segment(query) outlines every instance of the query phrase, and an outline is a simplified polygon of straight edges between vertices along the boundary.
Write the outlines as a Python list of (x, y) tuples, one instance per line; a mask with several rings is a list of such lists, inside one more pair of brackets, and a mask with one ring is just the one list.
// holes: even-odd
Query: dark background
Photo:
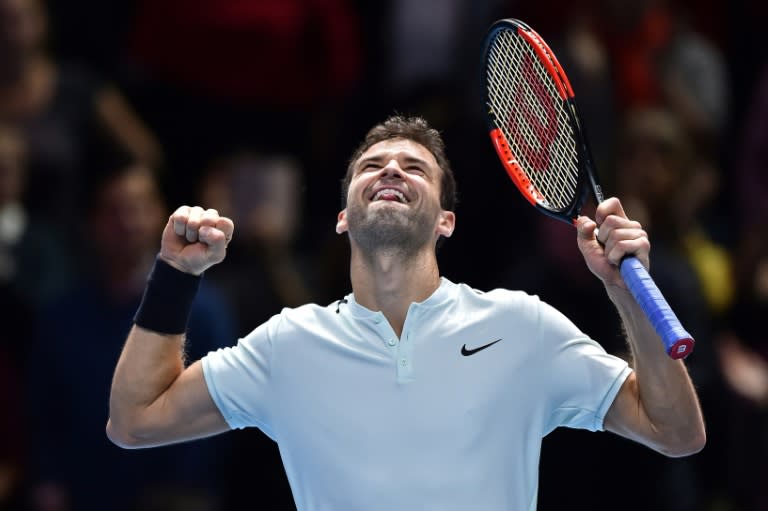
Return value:
[[(649, 221), (654, 276), (699, 344), (688, 361), (705, 409), (710, 439), (703, 453), (681, 460), (668, 459), (612, 435), (559, 430), (543, 441), (539, 509), (658, 509), (733, 510), (767, 509), (766, 391), (764, 303), (751, 289), (760, 272), (740, 265), (746, 260), (756, 268), (768, 251), (749, 249), (765, 238), (765, 145), (768, 120), (764, 29), (767, 9), (761, 2), (704, 0), (668, 2), (564, 1), (440, 0), (365, 2), (361, 0), (51, 1), (46, 5), (49, 25), (45, 49), (56, 62), (83, 69), (93, 82), (115, 87), (161, 148), (161, 156), (146, 160), (158, 177), (167, 210), (204, 200), (210, 170), (233, 155), (249, 154), (244, 163), (258, 166), (266, 158), (288, 158), (296, 171), (293, 202), (285, 206), (299, 217), (294, 234), (275, 251), (267, 238), (237, 251), (211, 275), (229, 302), (237, 302), (239, 336), (299, 296), (327, 304), (349, 292), (346, 241), (333, 232), (340, 204), (339, 185), (349, 155), (370, 126), (394, 113), (423, 115), (443, 133), (459, 188), (456, 233), (439, 252), (443, 275), (484, 290), (500, 286), (526, 289), (558, 307), (610, 351), (623, 356), (624, 346), (612, 307), (577, 257), (573, 229), (541, 217), (521, 198), (499, 164), (486, 134), (479, 91), (479, 53), (484, 31), (497, 18), (514, 17), (528, 22), (551, 44), (571, 77), (608, 197), (617, 193)], [(157, 498), (132, 509), (290, 509), (292, 504), (273, 444), (254, 431), (233, 433), (216, 458), (217, 483), (208, 502)], [(18, 444), (26, 447), (10, 459), (12, 490), (0, 494), (7, 509), (89, 509), (69, 503), (67, 483), (44, 474), (32, 453), (40, 441), (21, 414)], [(650, 182), (642, 155), (655, 151), (662, 162), (676, 149), (652, 145), (665, 126), (646, 128), (642, 139), (625, 140), (630, 113), (656, 109), (669, 113), (687, 141), (685, 170), (668, 164), (679, 184), (644, 194), (621, 176), (637, 170), (641, 185)], [(46, 180), (32, 173), (24, 203), (59, 233), (75, 232), (80, 212), (60, 216), (41, 206)], [(96, 156), (83, 158), (83, 172), (69, 177), (86, 190), (104, 170), (103, 148), (88, 141)], [(294, 261), (304, 289), (275, 281), (284, 260)], [(22, 353), (20, 381), (47, 380), (29, 353)], [(66, 235), (75, 268), (91, 265), (78, 234)], [(258, 178), (246, 179), (241, 192), (248, 209), (261, 197)], [(671, 61), (684, 72), (682, 100), (665, 66)], [(31, 305), (29, 324), (45, 324), (44, 304)], [(675, 51), (691, 42), (706, 49), (706, 59)], [(702, 239), (718, 253), (702, 262), (695, 248)], [(694, 210), (683, 226), (679, 204), (693, 195)], [(242, 304), (242, 279), (258, 298)], [(705, 105), (696, 100), (711, 87), (717, 89)], [(3, 309), (4, 323), (13, 318), (11, 305)], [(277, 272), (247, 269), (263, 263)], [(732, 381), (743, 376), (751, 393)], [(106, 502), (98, 509), (118, 509), (117, 503)], [(181, 479), (181, 491), (198, 483)], [(81, 468), (110, 473), (109, 466)], [(24, 339), (31, 329), (22, 329), (15, 338)], [(77, 373), (78, 357), (68, 369)]]

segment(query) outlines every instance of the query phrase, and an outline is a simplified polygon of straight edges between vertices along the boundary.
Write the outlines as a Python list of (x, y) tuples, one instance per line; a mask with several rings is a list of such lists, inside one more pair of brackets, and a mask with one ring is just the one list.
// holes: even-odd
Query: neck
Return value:
[(408, 255), (384, 251), (373, 254), (364, 254), (352, 244), (350, 272), (353, 291), (357, 302), (370, 310), (381, 311), (387, 319), (397, 335), (401, 334), (410, 303), (420, 302), (428, 298), (440, 286), (440, 276), (435, 253), (433, 247)]

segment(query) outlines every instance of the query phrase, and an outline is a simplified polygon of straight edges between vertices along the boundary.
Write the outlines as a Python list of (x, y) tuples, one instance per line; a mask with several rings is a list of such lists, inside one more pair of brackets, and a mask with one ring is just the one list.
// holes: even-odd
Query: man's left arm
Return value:
[(627, 378), (605, 417), (604, 425), (605, 429), (643, 444), (668, 456), (678, 457), (693, 454), (701, 450), (706, 442), (705, 426), (696, 393), (683, 361), (669, 358), (654, 329), (624, 283), (618, 269), (619, 262), (625, 255), (635, 255), (648, 269), (650, 245), (646, 233), (638, 223), (628, 219), (619, 201), (613, 197), (598, 205), (594, 221), (582, 216), (577, 221), (578, 243), (590, 270), (602, 280), (609, 296), (617, 308), (623, 322), (632, 354), (633, 373)]

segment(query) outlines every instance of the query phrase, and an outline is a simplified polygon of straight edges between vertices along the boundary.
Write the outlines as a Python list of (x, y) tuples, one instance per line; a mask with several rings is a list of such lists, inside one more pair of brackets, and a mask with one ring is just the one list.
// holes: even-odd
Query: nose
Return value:
[(380, 173), (381, 177), (390, 177), (403, 178), (403, 171), (395, 159), (391, 159), (387, 164), (383, 166)]

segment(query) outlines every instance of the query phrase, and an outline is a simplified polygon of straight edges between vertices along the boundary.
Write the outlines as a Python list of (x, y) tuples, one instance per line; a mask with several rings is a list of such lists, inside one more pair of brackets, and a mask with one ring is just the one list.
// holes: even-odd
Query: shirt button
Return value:
[(401, 359), (400, 362), (400, 364), (402, 367), (406, 367), (407, 365), (407, 360), (405, 359)]
[(388, 341), (388, 345), (391, 346), (395, 346), (397, 341), (393, 338), (390, 338)]

